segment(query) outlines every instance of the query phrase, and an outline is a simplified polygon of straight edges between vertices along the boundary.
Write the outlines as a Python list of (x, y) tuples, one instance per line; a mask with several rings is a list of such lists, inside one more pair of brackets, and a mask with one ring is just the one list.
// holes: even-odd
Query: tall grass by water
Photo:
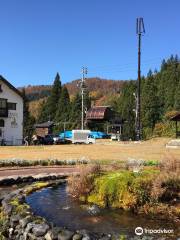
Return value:
[(73, 176), (69, 181), (69, 189), (73, 196), (83, 201), (96, 204), (102, 207), (116, 208), (120, 208), (138, 213), (143, 213), (153, 215), (160, 213), (176, 220), (176, 221), (180, 221), (180, 168), (178, 160), (170, 156), (170, 157), (163, 159), (160, 163), (142, 167), (137, 171), (133, 171), (133, 168), (121, 170), (109, 171), (102, 171), (100, 166), (83, 167), (80, 173), (80, 176)]

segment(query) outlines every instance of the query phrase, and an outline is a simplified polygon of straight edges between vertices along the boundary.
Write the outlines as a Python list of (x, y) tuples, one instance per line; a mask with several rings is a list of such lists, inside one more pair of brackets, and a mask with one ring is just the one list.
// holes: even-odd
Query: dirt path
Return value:
[(68, 175), (72, 173), (78, 173), (78, 168), (76, 167), (33, 167), (31, 168), (0, 168), (0, 178), (4, 177), (17, 176), (28, 176), (34, 174), (32, 175), (45, 174), (62, 174)]

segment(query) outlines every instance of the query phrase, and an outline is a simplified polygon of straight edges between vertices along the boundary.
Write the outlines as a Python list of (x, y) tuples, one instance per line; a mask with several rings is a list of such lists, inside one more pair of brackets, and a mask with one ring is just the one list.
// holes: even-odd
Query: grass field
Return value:
[(90, 160), (107, 161), (123, 161), (128, 159), (129, 157), (134, 158), (148, 160), (160, 160), (168, 155), (172, 155), (180, 160), (180, 149), (166, 149), (165, 144), (171, 139), (165, 138), (158, 138), (154, 139), (140, 143), (135, 143), (131, 142), (127, 143), (115, 142), (110, 142), (109, 140), (97, 141), (97, 143), (93, 145), (63, 145), (41, 146), (32, 146), (24, 147), (26, 146), (12, 147), (4, 146), (6, 147), (0, 147), (0, 159), (6, 159), (17, 158), (29, 160), (46, 159), (79, 159), (84, 157)]

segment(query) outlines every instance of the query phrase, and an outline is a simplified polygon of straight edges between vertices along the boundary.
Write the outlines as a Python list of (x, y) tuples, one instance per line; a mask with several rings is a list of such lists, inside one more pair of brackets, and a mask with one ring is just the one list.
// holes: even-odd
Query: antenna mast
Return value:
[(145, 29), (144, 25), (143, 18), (137, 18), (136, 25), (136, 33), (138, 36), (138, 77), (137, 86), (136, 107), (136, 124), (135, 122), (136, 140), (139, 141), (140, 141), (142, 136), (141, 137), (142, 133), (141, 118), (141, 35), (145, 33)]

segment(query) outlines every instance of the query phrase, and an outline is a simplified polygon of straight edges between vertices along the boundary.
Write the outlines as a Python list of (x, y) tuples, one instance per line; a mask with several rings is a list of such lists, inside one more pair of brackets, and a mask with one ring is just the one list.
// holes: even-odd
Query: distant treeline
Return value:
[[(110, 94), (108, 93), (115, 94), (119, 92), (119, 91), (122, 87), (125, 81), (119, 80), (109, 80), (95, 77), (93, 78), (87, 78), (86, 83), (89, 92), (93, 99), (98, 99), (105, 95)], [(34, 86), (28, 85), (30, 86), (25, 87), (26, 95), (27, 99), (30, 101), (38, 100), (50, 96), (52, 85), (40, 85)], [(68, 90), (69, 95), (72, 96), (76, 95), (79, 91), (78, 82), (81, 80), (79, 79), (65, 84)], [(22, 87), (18, 89), (22, 90)]]
[[(41, 99), (49, 96), (51, 91), (52, 86), (48, 85), (42, 85), (34, 86), (28, 85), (30, 86), (24, 87), (26, 94), (26, 99), (27, 97), (28, 101), (32, 101)], [(20, 88), (18, 89), (22, 91), (22, 88)]]

